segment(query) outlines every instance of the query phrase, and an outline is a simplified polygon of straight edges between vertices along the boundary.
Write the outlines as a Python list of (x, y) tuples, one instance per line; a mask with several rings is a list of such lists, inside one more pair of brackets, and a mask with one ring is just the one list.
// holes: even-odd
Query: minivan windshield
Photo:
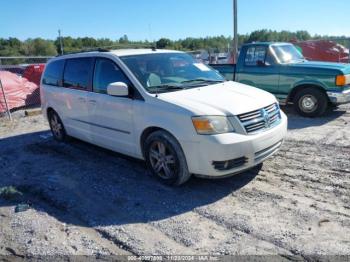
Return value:
[(272, 48), (277, 57), (281, 64), (282, 63), (290, 63), (301, 62), (305, 61), (305, 58), (303, 56), (297, 49), (294, 45), (289, 44), (287, 45), (272, 45)]
[(120, 57), (121, 59), (128, 67), (148, 92), (153, 93), (168, 92), (197, 87), (211, 85), (225, 81), (224, 77), (214, 70), (205, 64), (196, 62), (193, 57), (185, 53), (177, 53), (158, 53)]

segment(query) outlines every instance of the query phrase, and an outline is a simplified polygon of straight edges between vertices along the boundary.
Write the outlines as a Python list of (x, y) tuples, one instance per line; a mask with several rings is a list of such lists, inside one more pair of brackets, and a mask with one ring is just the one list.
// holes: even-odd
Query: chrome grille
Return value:
[(275, 103), (261, 109), (246, 113), (237, 116), (243, 126), (245, 130), (248, 134), (254, 134), (270, 128), (277, 125), (280, 122), (281, 118), (280, 109), (278, 104), (276, 103)]

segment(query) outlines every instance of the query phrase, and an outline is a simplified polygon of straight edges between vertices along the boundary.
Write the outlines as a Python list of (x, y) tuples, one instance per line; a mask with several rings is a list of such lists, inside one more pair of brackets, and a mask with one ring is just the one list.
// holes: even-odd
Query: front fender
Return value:
[(323, 88), (325, 90), (327, 90), (327, 85), (323, 82), (318, 80), (312, 79), (304, 79), (299, 81), (298, 81), (293, 84), (292, 86), (292, 90), (298, 87), (303, 86), (317, 86)]

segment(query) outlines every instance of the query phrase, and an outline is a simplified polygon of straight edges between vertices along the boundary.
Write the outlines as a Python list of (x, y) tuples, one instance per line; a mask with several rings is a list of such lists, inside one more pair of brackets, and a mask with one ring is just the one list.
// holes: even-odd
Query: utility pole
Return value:
[(348, 38), (348, 61), (349, 59), (348, 63), (350, 63), (350, 38)]
[(61, 34), (61, 30), (59, 28), (58, 32), (59, 36), (60, 47), (61, 55), (63, 55), (64, 54), (63, 45)]
[(237, 63), (238, 49), (238, 43), (237, 22), (237, 0), (233, 0), (233, 25), (234, 31), (233, 48), (233, 53), (234, 63)]

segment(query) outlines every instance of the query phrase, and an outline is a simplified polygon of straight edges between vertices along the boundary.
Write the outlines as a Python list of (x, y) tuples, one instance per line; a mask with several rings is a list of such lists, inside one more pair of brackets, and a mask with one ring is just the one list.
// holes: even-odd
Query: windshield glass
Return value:
[(201, 86), (205, 86), (225, 81), (224, 78), (216, 71), (202, 63), (198, 63), (189, 55), (185, 53), (156, 53), (154, 54), (138, 55), (121, 57), (121, 59), (133, 73), (148, 92), (153, 93), (174, 91)]
[(305, 59), (303, 56), (294, 45), (272, 45), (272, 48), (280, 62), (283, 63), (288, 63), (304, 61)]

